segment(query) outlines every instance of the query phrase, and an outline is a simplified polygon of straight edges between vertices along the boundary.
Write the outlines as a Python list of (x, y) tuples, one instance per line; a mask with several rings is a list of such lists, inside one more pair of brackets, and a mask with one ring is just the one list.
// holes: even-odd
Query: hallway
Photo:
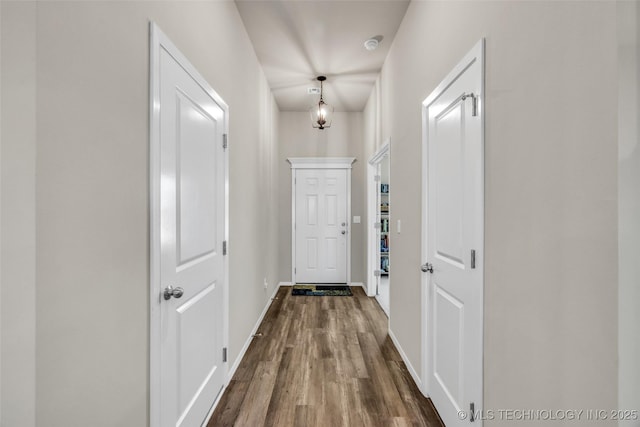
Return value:
[[(422, 266), (433, 263), (424, 216), (429, 167), (424, 102), (473, 46), (485, 43), (484, 90), (459, 92), (483, 127), (483, 199), (483, 245), (464, 247), (451, 242), (455, 260), (474, 259), (484, 274), (482, 331), (471, 335), (482, 344), (482, 392), (461, 394), (459, 409), (481, 411), (526, 408), (545, 410), (640, 410), (640, 190), (640, 0), (580, 1), (263, 0), (141, 1), (7, 1), (0, 3), (0, 425), (10, 427), (175, 427), (210, 373), (222, 374), (226, 395), (200, 401), (203, 413), (216, 415), (209, 425), (438, 425), (422, 393), (431, 397), (444, 419), (446, 411), (432, 391), (430, 352), (435, 349), (426, 333), (436, 312), (463, 321), (464, 316), (428, 308), (436, 299)], [(210, 186), (193, 186), (193, 180), (162, 171), (162, 161), (183, 172), (183, 159), (197, 165), (210, 158), (175, 149), (175, 162), (157, 154), (159, 126), (151, 126), (161, 104), (154, 102), (156, 52), (149, 26), (156, 25), (230, 109), (220, 144), (224, 150), (224, 207), (215, 204), (226, 222), (219, 232), (209, 233), (200, 220), (185, 217), (203, 212), (173, 195), (212, 194)], [(355, 298), (289, 297), (286, 287), (295, 282), (291, 158), (352, 158), (350, 211), (343, 227), (350, 240), (349, 283), (355, 286)], [(202, 369), (178, 386), (175, 376), (196, 369), (186, 361), (180, 371), (158, 343), (178, 343), (179, 333), (202, 345), (196, 333), (206, 328), (173, 327), (163, 336), (158, 314), (179, 313), (212, 294), (189, 290), (154, 262), (165, 244), (157, 214), (159, 195), (171, 198), (170, 216), (179, 217), (188, 233), (165, 233), (179, 242), (212, 240), (190, 254), (209, 260), (221, 253), (225, 259), (219, 280), (202, 280), (211, 289), (222, 290), (221, 310), (201, 310), (203, 318), (222, 313), (224, 325), (217, 346), (183, 350), (206, 361), (222, 359), (222, 370)], [(387, 230), (393, 284), (389, 289), (388, 320), (373, 297), (376, 283), (367, 250), (373, 243), (369, 160), (387, 144), (389, 148), (390, 217)], [(315, 129), (309, 111), (319, 104), (319, 75), (326, 76), (323, 101), (334, 108), (331, 128)], [(192, 119), (196, 130), (203, 113), (181, 94), (171, 98), (185, 113), (159, 116)], [(440, 302), (462, 305), (438, 284)], [(502, 421), (478, 418), (474, 426), (494, 427)], [(181, 266), (192, 266), (192, 258), (180, 246)], [(367, 50), (364, 41), (380, 38), (377, 50)], [(183, 392), (182, 398), (169, 399), (163, 389)], [(182, 126), (175, 139), (191, 136)], [(182, 426), (202, 426), (202, 418)], [(250, 337), (259, 326), (263, 338)], [(623, 427), (638, 427), (636, 418)]]
[(354, 297), (331, 297), (291, 296), (291, 287), (281, 287), (258, 331), (264, 336), (255, 338), (224, 394), (208, 426), (378, 426), (442, 426), (429, 400), (423, 397), (413, 382), (407, 369), (387, 333), (387, 318), (375, 300), (366, 296), (361, 288), (353, 287)]

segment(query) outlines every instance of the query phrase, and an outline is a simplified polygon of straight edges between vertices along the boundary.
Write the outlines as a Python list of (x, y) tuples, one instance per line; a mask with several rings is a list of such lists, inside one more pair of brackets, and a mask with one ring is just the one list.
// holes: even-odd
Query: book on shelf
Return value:
[(380, 252), (385, 253), (385, 252), (389, 252), (389, 236), (387, 235), (382, 235), (380, 239)]
[(380, 259), (380, 270), (387, 273), (389, 272), (389, 259), (388, 257), (384, 257)]

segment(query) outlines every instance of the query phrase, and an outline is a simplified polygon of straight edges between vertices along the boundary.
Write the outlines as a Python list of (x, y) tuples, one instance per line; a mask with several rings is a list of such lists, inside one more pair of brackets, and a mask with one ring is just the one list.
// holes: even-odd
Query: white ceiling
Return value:
[[(318, 95), (307, 95), (307, 87), (320, 86), (316, 79), (317, 75), (327, 75), (327, 80), (324, 84), (324, 99), (338, 111), (362, 111), (370, 94), (396, 32), (408, 7), (409, 0), (339, 0), (327, 1), (305, 0), (236, 0), (236, 4), (262, 67), (281, 111), (307, 111), (318, 99)], [(376, 51), (368, 51), (363, 47), (364, 40), (379, 35), (385, 37)]]

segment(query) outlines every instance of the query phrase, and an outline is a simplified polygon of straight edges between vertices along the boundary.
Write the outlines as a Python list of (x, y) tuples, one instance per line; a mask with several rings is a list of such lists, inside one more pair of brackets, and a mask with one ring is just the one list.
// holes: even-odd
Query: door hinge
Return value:
[(377, 182), (381, 180), (381, 175), (375, 175), (374, 178), (375, 181)]
[(223, 134), (223, 148), (226, 149), (227, 149), (228, 145), (228, 134), (224, 133), (226, 134)]
[(381, 270), (374, 270), (374, 276), (377, 277), (381, 276)]
[(374, 224), (374, 228), (379, 229), (381, 228), (381, 222), (375, 222)]
[(476, 251), (472, 249), (471, 252), (471, 258), (470, 263), (471, 269), (475, 269), (476, 267)]
[(223, 353), (222, 357), (223, 355), (223, 362), (227, 362), (227, 347), (224, 347), (222, 353)]
[(472, 99), (472, 116), (474, 116), (474, 117), (478, 115), (477, 108), (478, 110), (478, 98), (476, 94), (471, 93), (469, 94), (463, 94), (461, 98), (463, 102), (465, 99), (470, 98)]
[(297, 268), (294, 268), (294, 273), (297, 273)]
[(223, 241), (222, 250), (223, 248), (223, 255), (227, 255), (227, 241), (225, 241), (227, 240)]
[(471, 422), (475, 422), (475, 406), (474, 402), (471, 402), (470, 405), (470, 412), (469, 421)]

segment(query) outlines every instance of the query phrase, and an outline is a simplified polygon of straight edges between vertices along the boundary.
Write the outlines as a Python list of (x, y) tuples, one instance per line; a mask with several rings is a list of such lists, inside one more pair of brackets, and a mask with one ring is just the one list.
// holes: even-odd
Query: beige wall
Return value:
[(280, 261), (279, 276), (281, 281), (287, 282), (291, 281), (291, 168), (286, 159), (290, 157), (355, 157), (357, 161), (353, 164), (352, 175), (352, 216), (361, 216), (362, 222), (358, 224), (351, 224), (351, 277), (353, 282), (365, 282), (366, 251), (364, 246), (366, 238), (365, 228), (366, 209), (365, 205), (366, 191), (366, 160), (363, 156), (363, 126), (362, 113), (353, 113), (335, 112), (331, 128), (320, 131), (312, 128), (308, 112), (280, 112), (280, 132), (278, 165), (279, 171), (279, 192), (280, 218), (279, 226), (280, 236)]
[(2, 236), (0, 250), (2, 268), (0, 278), (2, 284), (0, 299), (1, 303), (0, 338), (2, 344), (0, 372), (2, 392), (0, 422), (1, 426), (35, 426), (35, 331), (36, 325), (35, 308), (36, 275), (35, 268), (35, 202), (36, 92), (35, 81), (36, 63), (35, 2), (7, 2), (3, 1), (0, 8), (2, 12), (2, 81), (2, 130), (0, 194)]
[[(14, 3), (2, 1), (2, 117), (0, 161), (1, 197), (0, 350), (1, 425), (32, 426), (36, 383), (38, 425), (142, 426), (148, 424), (148, 19), (156, 21), (230, 106), (231, 272), (231, 326), (230, 359), (233, 363), (278, 281), (290, 281), (290, 171), (287, 156), (355, 156), (358, 160), (354, 166), (352, 215), (361, 215), (362, 223), (352, 225), (352, 280), (365, 282), (365, 177), (367, 160), (386, 138), (391, 138), (391, 180), (394, 190), (394, 218), (403, 220), (403, 234), (394, 235), (391, 327), (415, 369), (420, 372), (420, 181), (421, 102), (480, 37), (487, 37), (485, 364), (485, 408), (612, 408), (617, 406), (618, 293), (618, 198), (620, 194), (620, 375), (632, 374), (629, 381), (620, 380), (620, 405), (637, 405), (637, 321), (637, 311), (629, 301), (637, 301), (637, 263), (624, 262), (626, 254), (637, 254), (637, 240), (624, 240), (637, 215), (638, 149), (620, 150), (620, 193), (618, 187), (616, 36), (616, 5), (611, 2), (412, 2), (369, 103), (363, 113), (337, 113), (332, 128), (322, 132), (310, 128), (307, 113), (278, 113), (241, 22), (232, 2), (66, 2)], [(20, 101), (24, 108), (6, 110)]]
[(417, 372), (421, 370), (420, 294), (421, 176), (421, 102), (481, 37), (486, 37), (486, 192), (484, 409), (535, 408), (615, 408), (617, 404), (617, 153), (616, 8), (613, 2), (463, 2), (413, 1), (409, 8), (383, 68), (381, 83), (382, 139), (391, 138), (391, 180), (393, 187), (394, 220), (402, 220), (402, 234), (394, 234), (392, 258), (394, 285), (391, 289), (391, 328)]
[[(2, 107), (2, 63), (3, 65), (2, 56), (2, 33), (3, 29), (2, 20), (3, 15), (2, 10), (2, 6), (0, 3), (0, 244), (2, 241), (2, 228), (1, 224), (2, 216), (1, 186), (3, 181), (1, 176), (2, 172), (2, 165), (1, 167), (2, 159)], [(1, 254), (0, 257), (0, 424), (2, 423), (3, 405), (2, 380), (3, 382), (2, 367), (2, 354), (3, 350), (2, 341), (3, 328), (2, 315), (3, 312), (2, 307), (2, 293), (3, 289), (2, 272), (2, 265)]]
[[(637, 259), (640, 252), (640, 131), (640, 32), (638, 28), (640, 21), (640, 1), (619, 1), (618, 6), (618, 27), (619, 45), (618, 49), (619, 71), (619, 150), (618, 187), (619, 205), (619, 318), (619, 408), (623, 410), (640, 410), (640, 324), (640, 311), (638, 307), (640, 303), (640, 264)], [(640, 420), (620, 424), (627, 426), (640, 426)]]
[[(2, 108), (2, 82), (2, 49), (1, 36), (3, 27), (2, 22), (2, 16), (3, 16), (1, 4), (0, 5), (0, 244), (2, 241), (2, 228), (1, 224), (2, 214), (1, 188), (2, 184), (2, 179), (1, 175), (2, 171)], [(2, 315), (3, 312), (2, 307), (2, 294), (3, 290), (2, 271), (2, 261), (0, 255), (0, 425), (2, 421), (3, 408), (3, 402), (2, 383), (3, 379), (2, 370), (2, 354), (3, 350), (2, 341), (3, 328)]]
[[(277, 283), (278, 252), (271, 250), (270, 242), (277, 242), (278, 206), (275, 202), (278, 111), (233, 2), (41, 2), (35, 7), (10, 5), (3, 1), (3, 16), (12, 18), (10, 27), (3, 27), (3, 55), (20, 55), (3, 57), (3, 96), (3, 115), (2, 262), (15, 255), (23, 263), (2, 271), (3, 301), (9, 291), (25, 295), (27, 300), (12, 298), (12, 307), (2, 307), (2, 343), (10, 343), (14, 330), (5, 325), (27, 316), (20, 339), (29, 340), (29, 324), (36, 325), (36, 371), (29, 371), (29, 351), (20, 363), (12, 359), (18, 349), (3, 345), (3, 425), (32, 425), (34, 401), (23, 393), (34, 393), (28, 376), (37, 372), (37, 425), (145, 426), (148, 422), (148, 172), (148, 20), (155, 21), (230, 106), (230, 329), (230, 362), (234, 362)], [(7, 391), (20, 371), (8, 374), (9, 364), (25, 371), (27, 384), (15, 389), (19, 396), (8, 397)], [(22, 265), (32, 270), (19, 279), (31, 287), (9, 289), (6, 279)], [(19, 115), (7, 113), (7, 103), (24, 100), (28, 109)], [(17, 94), (6, 80), (19, 74), (26, 92)], [(28, 303), (35, 281), (37, 317)], [(7, 405), (24, 394), (27, 398), (13, 410), (6, 410)], [(16, 249), (16, 233), (23, 228), (27, 239)], [(5, 234), (8, 220), (16, 230)], [(7, 30), (22, 37), (4, 38)], [(31, 414), (20, 413), (20, 409), (32, 407)], [(15, 201), (19, 204), (8, 208), (7, 201)], [(15, 117), (21, 121), (5, 127)], [(271, 286), (262, 288), (265, 277)], [(20, 59), (9, 65), (7, 58)]]
[(363, 136), (365, 153), (368, 157), (367, 162), (371, 156), (376, 153), (383, 144), (381, 132), (382, 126), (382, 122), (381, 117), (382, 113), (381, 104), (381, 89), (380, 76), (376, 81), (363, 111)]

